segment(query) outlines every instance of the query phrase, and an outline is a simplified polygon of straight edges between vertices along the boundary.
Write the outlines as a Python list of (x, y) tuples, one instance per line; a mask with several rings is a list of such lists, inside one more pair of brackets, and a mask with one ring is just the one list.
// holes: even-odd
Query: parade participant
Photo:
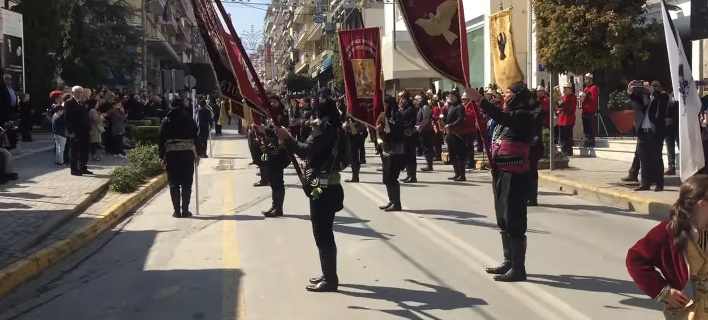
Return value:
[(420, 142), (426, 162), (426, 167), (420, 170), (424, 172), (428, 172), (433, 170), (434, 150), (434, 145), (435, 133), (433, 128), (432, 109), (428, 102), (427, 96), (416, 96), (417, 103), (420, 107), (420, 111), (418, 112), (416, 130), (418, 131), (420, 138)]
[(476, 128), (477, 118), (475, 109), (476, 103), (469, 100), (469, 96), (466, 91), (461, 97), (462, 103), (465, 109), (465, 118), (461, 129), (460, 134), (466, 144), (466, 150), (467, 156), (465, 169), (475, 169), (476, 167), (474, 145), (476, 140), (477, 126)]
[(550, 108), (550, 100), (548, 96), (548, 94), (545, 87), (541, 86), (539, 86), (536, 90), (537, 96), (537, 100), (546, 115), (546, 118), (544, 118), (543, 125), (544, 128), (549, 128), (550, 126), (549, 125), (550, 121), (549, 116), (551, 111)]
[(531, 91), (530, 110), (533, 115), (534, 134), (533, 141), (530, 147), (529, 154), (529, 188), (527, 196), (527, 206), (538, 206), (538, 163), (545, 153), (542, 135), (543, 125), (545, 120), (549, 119), (539, 100), (538, 95), (538, 91)]
[(346, 182), (355, 183), (359, 182), (359, 174), (362, 162), (361, 161), (362, 157), (361, 153), (362, 147), (365, 143), (368, 133), (366, 126), (360, 122), (347, 115), (346, 105), (342, 101), (343, 110), (339, 109), (345, 117), (343, 128), (348, 141), (348, 145), (350, 149), (349, 153), (350, 163), (351, 163), (352, 177), (345, 180)]
[(444, 124), (441, 118), (442, 110), (438, 95), (433, 95), (433, 98), (431, 99), (432, 113), (432, 121), (434, 133), (435, 134), (433, 147), (434, 151), (434, 161), (442, 161), (442, 147), (444, 140)]
[(652, 185), (656, 185), (655, 191), (663, 191), (664, 187), (663, 164), (662, 150), (665, 131), (665, 118), (669, 100), (668, 96), (656, 90), (647, 82), (641, 80), (631, 81), (628, 87), (628, 92), (630, 95), (630, 105), (634, 111), (634, 124), (637, 131), (637, 153), (641, 170), (640, 184), (634, 191), (642, 191), (649, 190)]
[(466, 181), (466, 176), (465, 169), (467, 158), (467, 145), (461, 133), (465, 120), (465, 108), (462, 104), (457, 90), (454, 90), (447, 95), (447, 102), (449, 106), (449, 110), (445, 118), (445, 132), (447, 136), (447, 142), (449, 153), (449, 160), (453, 165), (455, 176), (448, 178), (448, 180), (461, 181)]
[(292, 98), (290, 101), (290, 105), (287, 111), (289, 122), (289, 128), (292, 134), (295, 139), (300, 140), (301, 138), (299, 137), (301, 129), (300, 126), (300, 120), (302, 116), (302, 111), (298, 99)]
[[(272, 205), (270, 209), (262, 212), (265, 217), (275, 217), (283, 215), (283, 205), (285, 196), (284, 175), (284, 170), (290, 163), (290, 159), (285, 149), (285, 145), (278, 139), (273, 121), (269, 119), (266, 123), (266, 127), (258, 126), (260, 132), (264, 134), (264, 143), (266, 146), (266, 154), (265, 165), (267, 168), (267, 177), (272, 193)], [(285, 107), (278, 96), (270, 96), (270, 103), (278, 113), (271, 116), (276, 117), (279, 123), (284, 124), (288, 124), (288, 117), (286, 113)]]
[(376, 128), (378, 136), (380, 137), (382, 152), (383, 174), (383, 182), (386, 187), (389, 200), (387, 204), (379, 207), (379, 209), (389, 212), (402, 210), (400, 194), (400, 185), (398, 180), (401, 170), (405, 165), (404, 150), (404, 143), (403, 122), (401, 113), (395, 100), (392, 96), (387, 96), (384, 102), (384, 111), (379, 117)]
[(327, 88), (320, 90), (320, 99), (315, 108), (316, 119), (312, 133), (305, 142), (297, 142), (284, 127), (276, 130), (277, 136), (286, 143), (289, 149), (299, 156), (307, 159), (308, 167), (305, 174), (307, 184), (306, 193), (310, 199), (310, 216), (314, 238), (318, 249), (322, 272), (322, 276), (310, 279), (310, 284), (305, 289), (314, 292), (333, 292), (338, 290), (339, 279), (337, 273), (337, 250), (333, 230), (333, 225), (335, 214), (343, 209), (344, 192), (340, 182), (340, 172), (345, 166), (342, 156), (346, 152), (344, 143), (340, 143), (344, 138), (338, 112), (334, 102), (329, 98), (330, 92)]
[[(675, 320), (708, 319), (708, 312), (704, 307), (708, 302), (708, 291), (705, 286), (708, 279), (708, 259), (706, 253), (708, 246), (708, 189), (708, 175), (697, 174), (688, 179), (681, 185), (678, 198), (672, 207), (669, 219), (661, 222), (651, 230), (628, 251), (626, 259), (626, 266), (630, 275), (641, 290), (654, 300), (664, 304), (664, 315), (666, 320)], [(692, 294), (685, 293), (691, 290)]]
[(407, 174), (406, 178), (400, 180), (405, 183), (416, 183), (417, 179), (416, 175), (417, 167), (416, 154), (419, 143), (419, 134), (415, 129), (417, 112), (411, 97), (410, 92), (406, 90), (399, 93), (399, 99), (398, 103), (401, 110), (402, 119), (401, 119), (405, 137), (404, 149), (405, 163), (405, 167)]
[(312, 131), (311, 122), (314, 118), (312, 105), (310, 97), (302, 99), (302, 105), (301, 112), (299, 120), (299, 124), (298, 124), (300, 128), (299, 139), (300, 142), (304, 142), (309, 136)]
[(589, 73), (584, 76), (584, 88), (579, 97), (582, 103), (581, 108), (581, 117), (583, 126), (584, 138), (584, 147), (589, 148), (595, 146), (595, 114), (597, 113), (597, 109), (599, 96), (599, 90), (597, 86), (593, 84), (593, 74)]
[(558, 101), (555, 110), (555, 112), (558, 117), (558, 123), (561, 147), (563, 153), (567, 156), (573, 156), (573, 129), (576, 119), (577, 99), (572, 90), (573, 85), (571, 83), (567, 83), (563, 86), (564, 92), (562, 101)]
[(174, 210), (172, 217), (179, 218), (187, 218), (193, 216), (189, 210), (195, 165), (200, 161), (196, 153), (197, 146), (201, 143), (198, 139), (197, 126), (193, 119), (191, 110), (186, 107), (183, 100), (176, 98), (171, 101), (169, 111), (162, 121), (159, 132), (159, 140), (158, 145), (160, 162), (166, 169), (171, 198)]
[(199, 148), (197, 150), (198, 156), (202, 158), (207, 158), (207, 147), (209, 143), (209, 133), (213, 124), (213, 116), (212, 111), (208, 108), (207, 103), (204, 99), (199, 102), (199, 107), (197, 112), (197, 116), (198, 134), (200, 142)]
[(525, 263), (527, 219), (527, 209), (525, 196), (528, 188), (527, 175), (529, 167), (528, 157), (529, 145), (533, 138), (533, 115), (528, 111), (529, 105), (530, 93), (523, 82), (512, 84), (506, 91), (504, 96), (506, 109), (503, 111), (496, 107), (474, 90), (467, 90), (472, 99), (478, 101), (486, 114), (497, 122), (492, 139), (492, 160), (494, 164), (493, 185), (497, 224), (501, 230), (504, 257), (504, 261), (500, 266), (486, 269), (486, 273), (495, 274), (494, 280), (506, 282), (526, 281)]

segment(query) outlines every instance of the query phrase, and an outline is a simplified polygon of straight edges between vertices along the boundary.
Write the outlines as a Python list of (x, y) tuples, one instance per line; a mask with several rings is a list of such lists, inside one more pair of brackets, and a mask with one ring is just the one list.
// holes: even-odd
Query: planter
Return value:
[[(566, 159), (554, 159), (554, 169), (565, 169), (569, 168), (569, 158), (564, 158)], [(550, 168), (550, 163), (549, 159), (541, 159), (538, 164), (538, 169), (541, 170), (546, 170)]]
[(634, 126), (634, 110), (622, 110), (620, 111), (611, 111), (610, 116), (611, 120), (620, 133), (624, 134), (629, 133)]

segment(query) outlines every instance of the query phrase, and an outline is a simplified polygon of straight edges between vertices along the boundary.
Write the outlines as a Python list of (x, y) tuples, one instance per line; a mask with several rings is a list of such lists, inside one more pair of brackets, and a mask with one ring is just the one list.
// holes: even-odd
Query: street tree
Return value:
[(59, 57), (62, 79), (71, 84), (80, 84), (91, 87), (113, 81), (123, 82), (135, 76), (140, 66), (140, 55), (137, 49), (140, 45), (142, 33), (140, 26), (132, 23), (137, 11), (124, 0), (107, 1), (103, 0), (72, 0), (69, 12), (63, 24), (61, 51)]
[(334, 36), (330, 39), (330, 48), (332, 51), (332, 63), (333, 81), (335, 88), (344, 89), (344, 82), (342, 70), (341, 54), (339, 38), (339, 34), (335, 32)]
[(600, 69), (618, 69), (626, 60), (643, 61), (650, 55), (643, 45), (658, 41), (660, 26), (653, 22), (648, 22), (644, 14), (647, 0), (533, 0), (537, 40), (537, 51), (540, 63), (552, 72), (559, 73), (571, 72), (580, 74)]

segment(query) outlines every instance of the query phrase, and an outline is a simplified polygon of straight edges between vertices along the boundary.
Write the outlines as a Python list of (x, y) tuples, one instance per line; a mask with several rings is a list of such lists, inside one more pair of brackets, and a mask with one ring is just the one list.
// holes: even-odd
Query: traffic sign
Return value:
[(185, 87), (189, 89), (193, 89), (196, 85), (196, 79), (193, 75), (189, 75), (184, 78), (184, 83)]

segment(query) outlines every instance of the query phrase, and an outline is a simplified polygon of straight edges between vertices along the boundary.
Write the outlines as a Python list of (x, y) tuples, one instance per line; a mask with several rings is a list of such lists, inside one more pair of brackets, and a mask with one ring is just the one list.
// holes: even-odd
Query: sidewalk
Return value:
[(19, 180), (0, 186), (0, 270), (28, 255), (31, 248), (43, 240), (48, 234), (86, 209), (104, 194), (107, 189), (108, 175), (113, 168), (127, 160), (108, 156), (99, 162), (91, 161), (88, 168), (96, 175), (79, 177), (70, 175), (69, 168), (58, 168), (54, 166), (52, 147), (47, 145), (47, 141), (38, 141), (24, 144), (22, 150), (14, 157), (14, 166), (20, 176)]
[[(661, 192), (648, 191), (636, 192), (632, 189), (637, 185), (628, 185), (619, 180), (627, 175), (631, 163), (627, 162), (597, 158), (572, 157), (569, 164), (570, 168), (552, 171), (546, 170), (539, 171), (539, 184), (544, 187), (583, 197), (591, 201), (595, 201), (637, 212), (651, 215), (661, 218), (668, 218), (671, 206), (678, 197), (678, 192), (681, 181), (678, 176), (665, 176), (665, 191)], [(543, 202), (542, 195), (538, 201)]]

